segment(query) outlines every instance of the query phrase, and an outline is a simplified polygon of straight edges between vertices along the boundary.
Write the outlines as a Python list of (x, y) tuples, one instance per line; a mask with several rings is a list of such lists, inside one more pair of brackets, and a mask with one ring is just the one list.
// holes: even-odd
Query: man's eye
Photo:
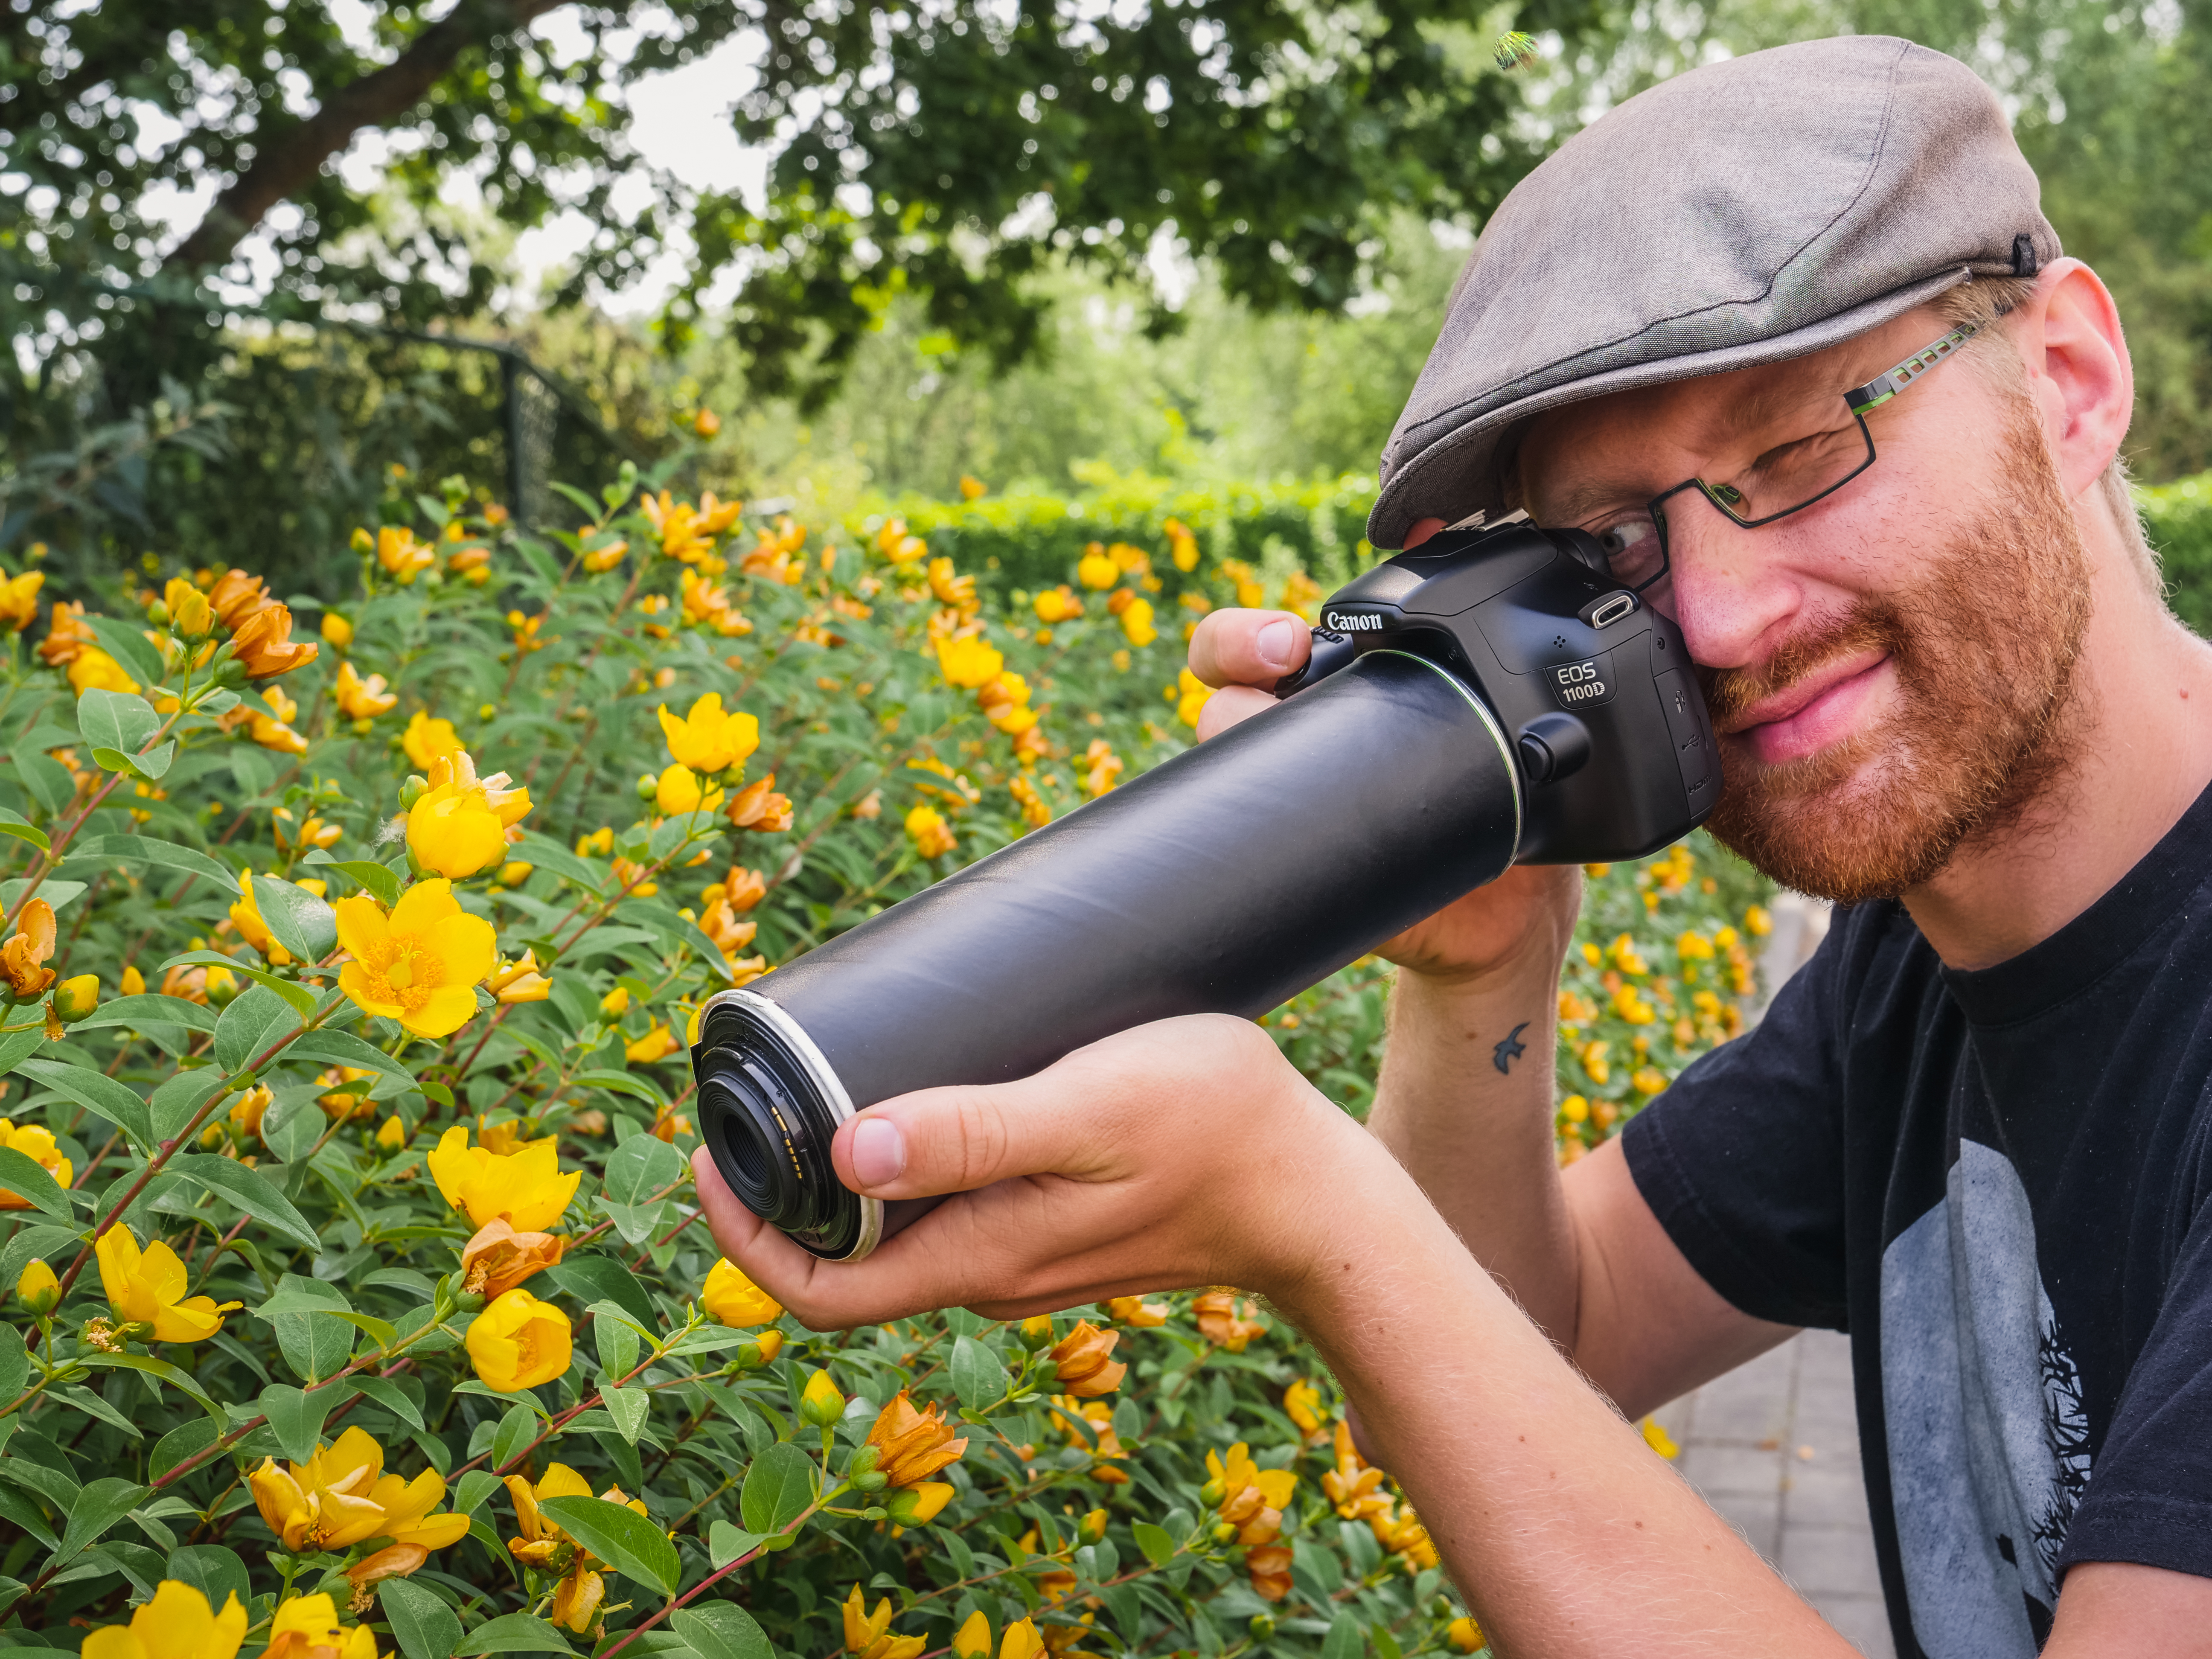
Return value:
[(1598, 526), (1592, 532), (1609, 560), (1618, 565), (1621, 560), (1656, 557), (1658, 548), (1657, 526), (1647, 514), (1638, 514)]

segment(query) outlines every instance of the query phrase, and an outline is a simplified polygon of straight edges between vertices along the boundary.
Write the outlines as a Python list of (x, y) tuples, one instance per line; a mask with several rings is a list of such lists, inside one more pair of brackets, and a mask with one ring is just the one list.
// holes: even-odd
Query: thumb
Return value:
[(945, 1087), (917, 1091), (872, 1106), (840, 1127), (832, 1144), (833, 1160), (840, 1180), (855, 1192), (884, 1200), (969, 1192), (1013, 1177), (1054, 1174), (1080, 1181), (1101, 1179), (1100, 1142), (1111, 1140), (1078, 1091), (1037, 1087), (1040, 1079), (1001, 1085)]

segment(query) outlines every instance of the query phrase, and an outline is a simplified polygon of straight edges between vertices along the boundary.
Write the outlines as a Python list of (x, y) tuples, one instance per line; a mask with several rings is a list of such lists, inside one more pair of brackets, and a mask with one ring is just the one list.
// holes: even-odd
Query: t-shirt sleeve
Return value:
[(1623, 1131), (1624, 1150), (1638, 1188), (1671, 1238), (1705, 1279), (1731, 1304), (1756, 1317), (1786, 1325), (1845, 1328), (1844, 1168), (1841, 1141), (1843, 1083), (1838, 1029), (1847, 928), (1841, 915), (1813, 957), (1784, 985), (1762, 1020), (1752, 1031), (1698, 1058)]
[(2176, 1261), (2159, 1314), (2130, 1371), (2073, 1517), (2059, 1560), (2061, 1571), (2083, 1561), (2123, 1561), (2212, 1577), (2212, 1202), (2200, 1205)]

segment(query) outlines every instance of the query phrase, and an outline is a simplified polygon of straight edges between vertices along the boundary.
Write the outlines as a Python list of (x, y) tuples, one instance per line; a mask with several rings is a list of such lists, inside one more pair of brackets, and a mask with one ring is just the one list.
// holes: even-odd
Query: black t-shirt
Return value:
[(2080, 1561), (2126, 1561), (2212, 1577), (2212, 790), (2120, 882), (2060, 932), (2014, 958), (1978, 973), (1947, 970), (1899, 905), (1882, 902), (1838, 912), (1827, 939), (1750, 1034), (1704, 1057), (1626, 1127), (1624, 1145), (1638, 1187), (1691, 1264), (1733, 1305), (1765, 1320), (1849, 1331), (1877, 1554), (1899, 1654), (1939, 1659), (2012, 1659), (2040, 1649), (2065, 1569)]

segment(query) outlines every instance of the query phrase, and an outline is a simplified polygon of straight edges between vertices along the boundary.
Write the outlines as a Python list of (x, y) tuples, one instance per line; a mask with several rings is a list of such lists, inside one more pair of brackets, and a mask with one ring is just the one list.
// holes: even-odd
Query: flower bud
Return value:
[(755, 1340), (737, 1350), (736, 1361), (741, 1370), (757, 1370), (773, 1362), (780, 1352), (785, 1340), (784, 1334), (781, 1330), (770, 1328), (760, 1332)]
[(1462, 1654), (1473, 1654), (1486, 1645), (1486, 1639), (1476, 1621), (1470, 1617), (1462, 1617), (1453, 1620), (1447, 1629), (1446, 1638), (1452, 1649)]
[(848, 1467), (848, 1477), (855, 1480), (876, 1472), (881, 1454), (881, 1446), (872, 1443), (864, 1445), (854, 1453)]
[(1264, 1613), (1253, 1615), (1248, 1624), (1248, 1630), (1255, 1641), (1265, 1641), (1272, 1637), (1276, 1628), (1275, 1621), (1272, 1615)]
[(217, 965), (208, 968), (204, 989), (210, 1004), (219, 1009), (226, 1007), (241, 994), (243, 988), (231, 969)]
[(52, 992), (52, 1004), (54, 1016), (64, 1024), (83, 1020), (97, 1009), (100, 1000), (100, 985), (96, 975), (83, 974), (62, 981)]
[(1200, 1489), (1200, 1497), (1201, 1504), (1207, 1509), (1216, 1508), (1220, 1504), (1226, 1494), (1225, 1485), (1220, 1478), (1217, 1477), (1207, 1481)]
[(136, 995), (143, 994), (145, 991), (145, 981), (143, 975), (134, 965), (124, 968), (119, 981), (120, 990), (123, 995)]
[(885, 1505), (890, 1518), (901, 1527), (913, 1528), (930, 1522), (941, 1512), (956, 1492), (950, 1483), (925, 1482), (894, 1493)]
[(322, 639), (337, 649), (343, 650), (351, 644), (355, 633), (350, 621), (337, 612), (326, 611), (321, 618), (319, 631)]
[(659, 787), (659, 777), (657, 774), (647, 773), (640, 775), (635, 786), (636, 797), (641, 801), (652, 801), (655, 799)]
[(222, 1145), (226, 1138), (225, 1133), (220, 1125), (210, 1123), (203, 1130), (199, 1138), (199, 1143), (204, 1149), (213, 1152)]
[(147, 622), (158, 628), (167, 626), (171, 619), (168, 607), (161, 599), (156, 599), (148, 605), (146, 611)]
[(1211, 1528), (1211, 1534), (1216, 1543), (1227, 1544), (1234, 1541), (1237, 1535), (1239, 1529), (1236, 1524), (1224, 1521), (1218, 1521)]
[(1024, 1348), (1033, 1352), (1049, 1346), (1054, 1339), (1052, 1321), (1048, 1315), (1038, 1315), (1024, 1320), (1018, 1328), (1018, 1336)]
[(1108, 1523), (1108, 1511), (1102, 1507), (1085, 1513), (1079, 1523), (1079, 1534), (1083, 1541), (1095, 1544), (1103, 1539)]
[(205, 595), (196, 588), (183, 596), (171, 615), (170, 624), (179, 637), (195, 641), (212, 633), (214, 623), (210, 605)]
[(399, 787), (398, 798), (401, 811), (410, 811), (429, 789), (428, 779), (420, 775), (410, 775)]
[(879, 1471), (871, 1471), (850, 1477), (850, 1483), (856, 1491), (869, 1492), (879, 1491), (888, 1485), (888, 1477)]
[(16, 1292), (19, 1302), (33, 1316), (42, 1319), (50, 1315), (60, 1300), (60, 1291), (58, 1278), (46, 1261), (34, 1258), (25, 1267), (17, 1281)]
[(814, 1426), (827, 1428), (836, 1423), (842, 1415), (845, 1401), (825, 1369), (817, 1369), (809, 1376), (799, 1407), (799, 1415)]

